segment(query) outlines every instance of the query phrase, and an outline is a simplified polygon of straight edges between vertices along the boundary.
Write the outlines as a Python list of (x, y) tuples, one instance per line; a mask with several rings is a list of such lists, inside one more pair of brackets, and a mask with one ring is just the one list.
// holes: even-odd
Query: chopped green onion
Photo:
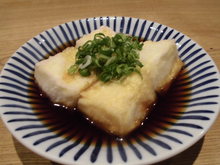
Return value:
[(91, 75), (91, 72), (87, 69), (79, 69), (79, 73), (84, 77), (86, 77)]
[(71, 75), (72, 75), (78, 71), (78, 66), (79, 65), (75, 64), (73, 65), (68, 69), (68, 73)]
[(91, 56), (89, 55), (88, 54), (85, 58), (85, 63), (81, 63), (79, 66), (80, 69), (83, 69), (89, 66), (92, 62)]
[(139, 60), (139, 51), (142, 50), (143, 43), (138, 41), (139, 40), (135, 37), (128, 36), (124, 34), (117, 34), (113, 37), (106, 36), (102, 33), (96, 33), (93, 40), (87, 41), (84, 45), (80, 46), (76, 55), (76, 62), (68, 70), (68, 72), (71, 76), (77, 72), (79, 72), (83, 77), (90, 76), (93, 71), (101, 81), (106, 82), (114, 80), (118, 80), (124, 78), (134, 72), (138, 73), (141, 76), (140, 68), (144, 66)]

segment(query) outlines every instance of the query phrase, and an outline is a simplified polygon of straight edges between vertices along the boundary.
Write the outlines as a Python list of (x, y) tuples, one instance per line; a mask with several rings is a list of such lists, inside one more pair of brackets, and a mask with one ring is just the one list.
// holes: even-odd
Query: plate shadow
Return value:
[(173, 157), (158, 163), (152, 165), (192, 165), (198, 156), (201, 150), (204, 140), (205, 137), (202, 138), (196, 143), (186, 150)]
[(17, 153), (19, 157), (22, 162), (23, 165), (59, 165), (59, 164), (52, 162), (36, 154), (28, 149), (19, 142), (14, 138), (13, 137), (13, 142)]

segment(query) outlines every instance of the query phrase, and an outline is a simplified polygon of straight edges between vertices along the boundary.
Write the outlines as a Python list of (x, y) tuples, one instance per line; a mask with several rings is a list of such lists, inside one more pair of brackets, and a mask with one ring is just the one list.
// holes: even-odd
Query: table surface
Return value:
[[(78, 1), (72, 0), (25, 0), (0, 0), (0, 71), (8, 59), (21, 45), (34, 36), (45, 30), (57, 25), (74, 20), (84, 18), (98, 16), (127, 16), (141, 18), (161, 23), (177, 29), (187, 35), (201, 45), (209, 54), (214, 60), (220, 69), (220, 0), (185, 0), (183, 1), (173, 0), (109, 0), (105, 1), (101, 0), (82, 0)], [(174, 157), (157, 164), (160, 165), (211, 165), (215, 165), (220, 164), (220, 128), (220, 116), (216, 121), (204, 138), (190, 148)], [(56, 164), (37, 155), (24, 147), (16, 140), (12, 136), (0, 120), (0, 165), (12, 164), (15, 165), (36, 165), (34, 164), (47, 165)]]

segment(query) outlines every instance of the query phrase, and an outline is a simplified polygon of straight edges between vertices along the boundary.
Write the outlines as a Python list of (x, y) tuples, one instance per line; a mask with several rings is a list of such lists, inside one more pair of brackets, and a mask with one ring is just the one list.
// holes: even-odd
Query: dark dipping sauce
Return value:
[[(141, 125), (141, 126), (127, 136), (122, 138), (109, 134), (99, 128), (92, 122), (87, 118), (82, 115), (76, 108), (68, 108), (57, 104), (53, 104), (49, 99), (42, 94), (38, 87), (35, 83), (31, 84), (30, 85), (30, 102), (33, 102), (32, 107), (36, 115), (43, 124), (57, 135), (73, 141), (79, 140), (81, 144), (90, 141), (90, 143), (95, 145), (97, 141), (101, 141), (102, 145), (112, 145), (120, 143), (135, 143), (143, 138), (146, 139), (151, 139), (156, 135), (160, 134), (170, 128), (170, 126), (174, 125), (176, 122), (182, 115), (190, 100), (191, 88), (190, 79), (187, 70), (183, 68), (174, 82), (168, 91), (164, 96), (158, 97), (158, 100), (155, 105), (152, 109), (150, 114)], [(65, 46), (52, 53), (55, 54), (60, 50), (62, 50), (67, 46)]]

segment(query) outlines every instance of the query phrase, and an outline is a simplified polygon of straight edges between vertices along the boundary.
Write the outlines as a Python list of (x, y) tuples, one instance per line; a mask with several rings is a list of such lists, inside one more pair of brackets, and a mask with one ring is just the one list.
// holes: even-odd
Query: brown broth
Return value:
[[(38, 87), (35, 83), (30, 84), (30, 89), (37, 92), (28, 94), (33, 98), (29, 101), (37, 101), (37, 104), (32, 104), (33, 109), (37, 116), (42, 122), (49, 129), (60, 136), (64, 137), (71, 140), (75, 140), (83, 136), (82, 142), (92, 137), (94, 142), (98, 139), (102, 139), (103, 144), (115, 144), (119, 141), (126, 142), (134, 142), (134, 139), (139, 138), (139, 139), (143, 138), (143, 134), (148, 137), (152, 137), (156, 135), (161, 133), (170, 127), (181, 116), (185, 109), (188, 103), (187, 102), (178, 102), (184, 100), (189, 100), (191, 91), (190, 88), (190, 84), (180, 86), (183, 83), (190, 82), (189, 76), (186, 69), (182, 69), (177, 78), (173, 83), (168, 92), (164, 96), (158, 97), (158, 101), (152, 109), (150, 114), (141, 125), (141, 126), (134, 131), (130, 134), (122, 139), (122, 138), (111, 135), (107, 133), (93, 124), (90, 120), (83, 116), (77, 109), (73, 108), (67, 108), (63, 106), (56, 104), (52, 104), (48, 98), (43, 95), (40, 91)], [(56, 54), (64, 49), (69, 46), (73, 46), (74, 42), (70, 43), (56, 49), (52, 54)]]
[(186, 70), (182, 70), (178, 78), (174, 82), (167, 94), (163, 97), (159, 97), (158, 101), (151, 111), (150, 115), (146, 119), (139, 128), (126, 137), (122, 138), (116, 137), (107, 133), (99, 128), (95, 126), (95, 124), (82, 115), (77, 109), (73, 108), (67, 108), (63, 106), (56, 104), (52, 104), (48, 98), (41, 94), (39, 89), (36, 84), (31, 84), (32, 90), (36, 90), (36, 94), (30, 93), (30, 95), (35, 98), (30, 101), (37, 101), (41, 104), (32, 104), (34, 111), (39, 119), (44, 124), (50, 129), (57, 134), (66, 138), (78, 132), (76, 136), (72, 138), (73, 140), (83, 135), (85, 137), (102, 138), (103, 142), (106, 142), (110, 140), (112, 144), (120, 140), (131, 140), (136, 137), (142, 138), (143, 133), (150, 137), (162, 132), (170, 127), (181, 115), (181, 113), (186, 109), (183, 107), (187, 106), (187, 103), (177, 103), (178, 101), (183, 100), (188, 100), (190, 96), (190, 91), (187, 92), (183, 89), (189, 88), (189, 85), (180, 87), (176, 87), (181, 83), (185, 76), (182, 76), (185, 71)]

